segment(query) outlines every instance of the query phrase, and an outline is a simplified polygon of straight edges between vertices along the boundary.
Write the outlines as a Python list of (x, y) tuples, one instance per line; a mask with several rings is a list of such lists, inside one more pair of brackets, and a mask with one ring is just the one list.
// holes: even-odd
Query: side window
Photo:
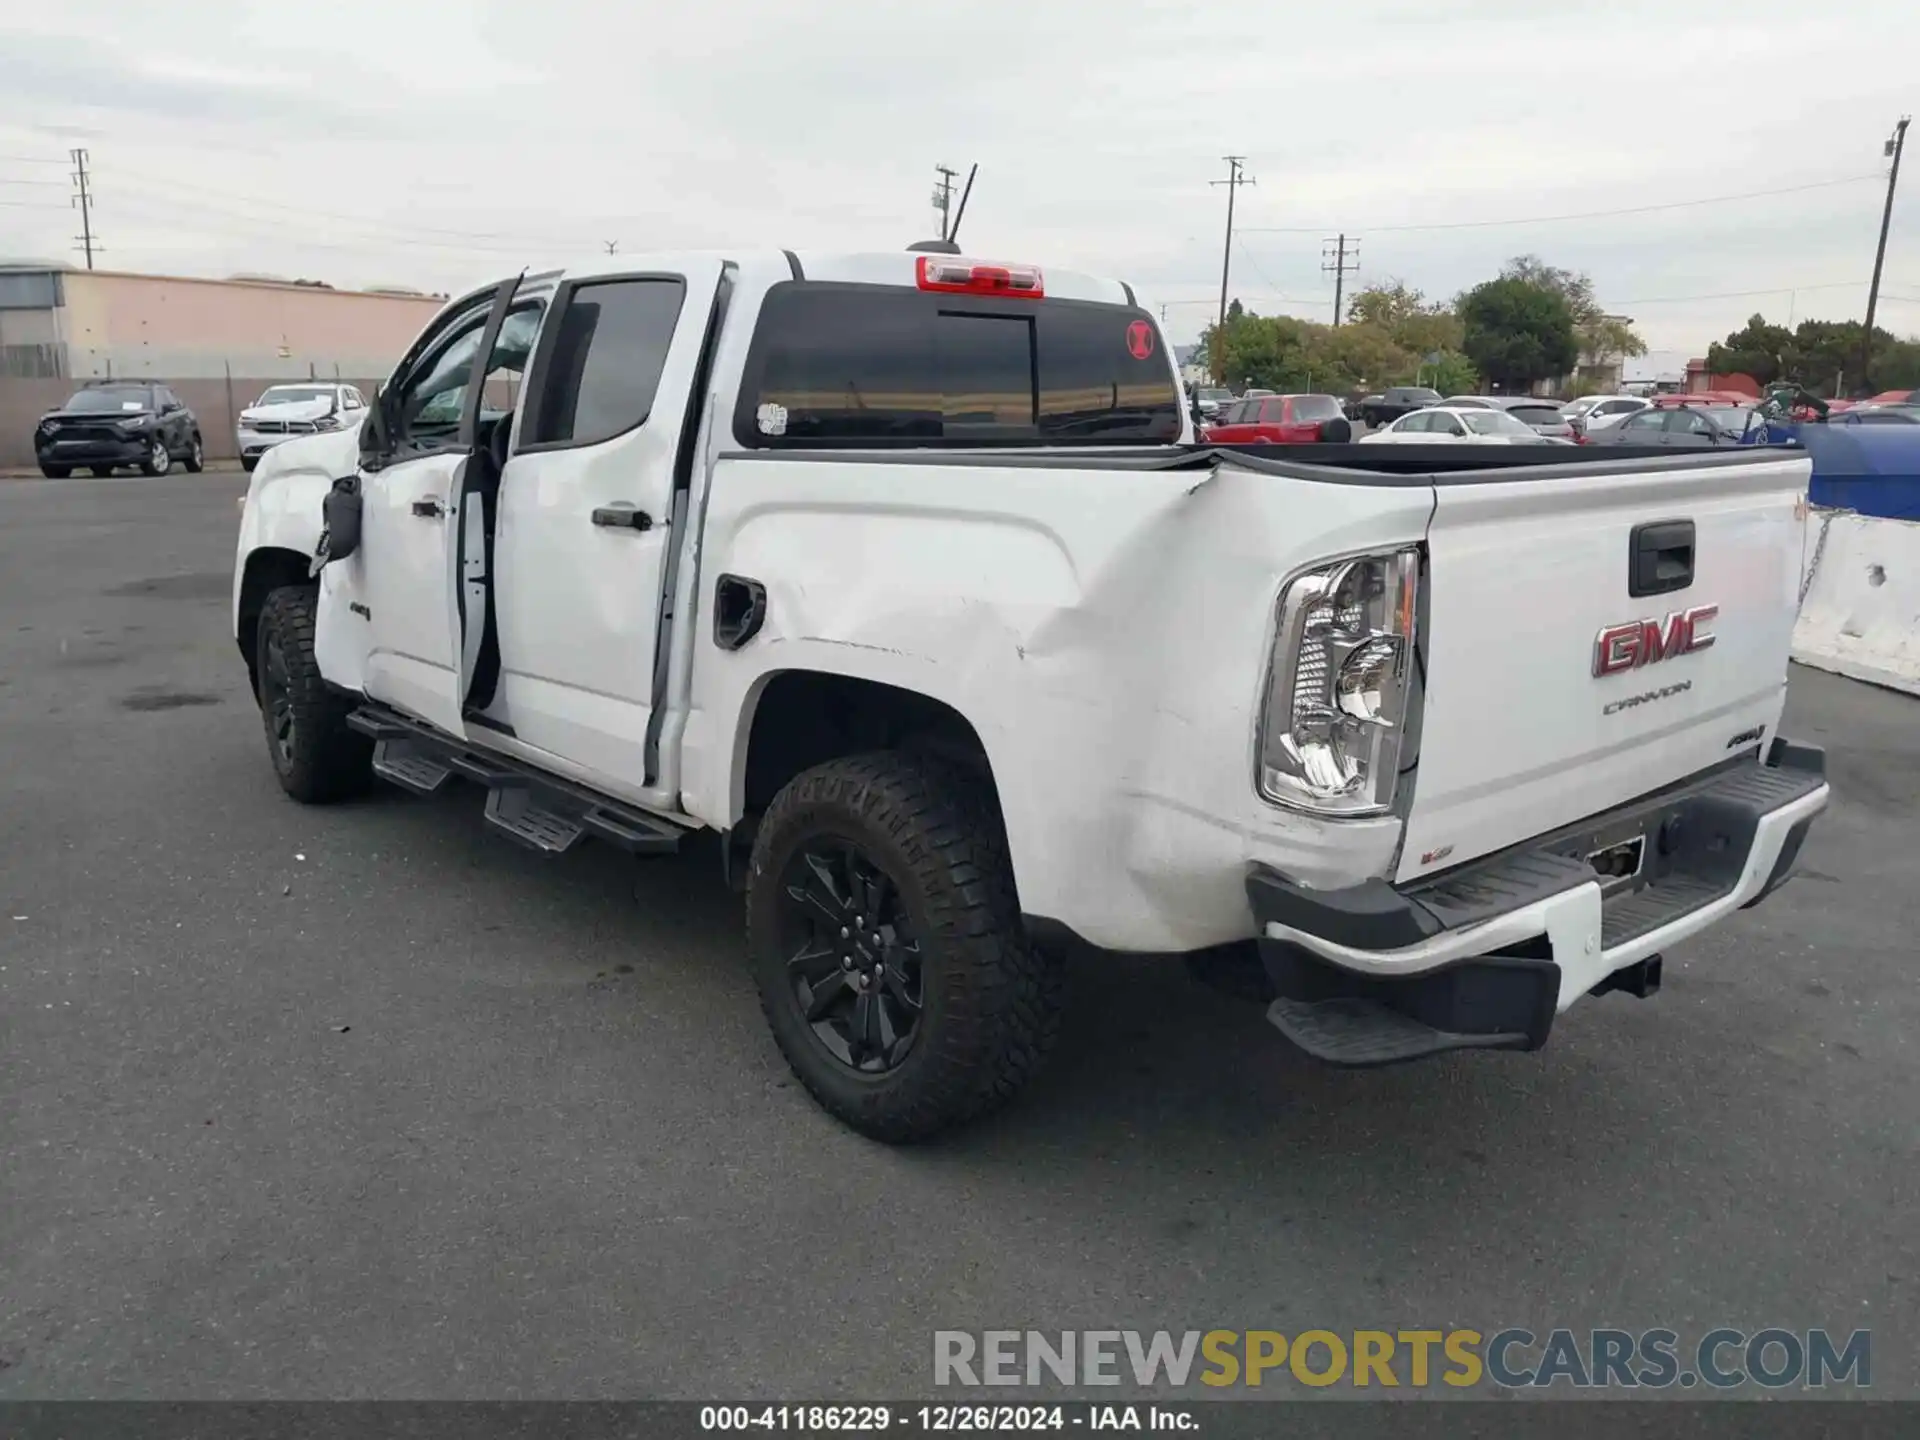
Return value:
[(349, 411), (364, 408), (358, 390), (347, 388), (342, 391), (342, 408)]
[(1236, 425), (1250, 423), (1248, 418), (1255, 408), (1255, 402), (1235, 401), (1225, 411), (1222, 423)]
[(1660, 429), (1665, 416), (1659, 411), (1647, 410), (1637, 413), (1622, 423), (1622, 431), (1631, 431), (1637, 434), (1646, 434)]
[(457, 437), (467, 391), (491, 305), (491, 297), (456, 319), (447, 331), (400, 380), (393, 393), (391, 414), (395, 425), (394, 444), (397, 452), (437, 448), (453, 442)]
[(1432, 414), (1425, 412), (1416, 412), (1402, 419), (1394, 428), (1401, 433), (1429, 433), (1432, 428), (1432, 422), (1435, 418)]
[(589, 445), (605, 441), (647, 421), (684, 301), (686, 282), (674, 276), (582, 283), (571, 291), (559, 316), (532, 413), (527, 443), (538, 445)]
[(1669, 416), (1666, 428), (1669, 433), (1696, 434), (1711, 434), (1713, 427), (1705, 417), (1691, 410), (1676, 410)]
[(1285, 424), (1285, 413), (1287, 402), (1283, 399), (1269, 399), (1261, 401), (1261, 423), (1273, 425)]

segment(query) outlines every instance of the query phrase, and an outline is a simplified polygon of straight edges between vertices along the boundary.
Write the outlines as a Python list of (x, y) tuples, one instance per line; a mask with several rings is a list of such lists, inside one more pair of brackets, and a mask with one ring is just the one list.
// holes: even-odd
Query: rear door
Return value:
[(701, 422), (704, 397), (690, 405), (722, 276), (721, 262), (706, 256), (654, 260), (646, 270), (569, 279), (559, 287), (529, 375), (527, 403), (500, 484), (493, 556), (500, 676), (488, 719), (515, 739), (616, 792), (636, 797), (650, 784), (649, 728), (655, 701), (663, 584), (670, 549), (684, 518), (675, 509), (685, 490), (675, 482), (684, 437)]
[(1508, 479), (1441, 478), (1429, 534), (1424, 710), (1400, 879), (1462, 862), (1601, 812), (1759, 747), (1779, 718), (1797, 602), (1809, 461), (1785, 451), (1665, 459), (1622, 473), (1565, 474), (1545, 466)]

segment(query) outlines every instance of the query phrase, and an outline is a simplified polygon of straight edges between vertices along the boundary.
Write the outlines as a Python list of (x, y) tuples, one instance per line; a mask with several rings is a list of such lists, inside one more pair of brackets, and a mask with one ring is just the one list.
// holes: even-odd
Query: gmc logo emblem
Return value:
[(1669, 613), (1663, 621), (1650, 618), (1611, 626), (1600, 631), (1594, 644), (1593, 675), (1604, 678), (1712, 647), (1716, 638), (1709, 627), (1719, 612), (1717, 605), (1706, 605)]

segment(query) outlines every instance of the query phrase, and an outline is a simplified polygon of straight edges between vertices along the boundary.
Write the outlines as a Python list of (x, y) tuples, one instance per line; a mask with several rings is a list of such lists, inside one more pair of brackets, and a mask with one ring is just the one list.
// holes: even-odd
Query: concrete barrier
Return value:
[(1920, 695), (1920, 522), (1862, 516), (1848, 511), (1815, 509), (1809, 531), (1809, 554), (1804, 565), (1800, 609), (1793, 640), (1793, 658), (1801, 663), (1856, 679)]

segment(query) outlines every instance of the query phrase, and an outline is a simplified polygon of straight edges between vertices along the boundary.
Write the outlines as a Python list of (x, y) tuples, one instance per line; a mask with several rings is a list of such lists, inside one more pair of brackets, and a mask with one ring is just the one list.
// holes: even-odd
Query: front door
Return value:
[(493, 561), (499, 680), (486, 718), (508, 727), (514, 738), (617, 793), (636, 796), (650, 784), (648, 729), (655, 702), (664, 580), (682, 518), (674, 509), (685, 488), (693, 457), (682, 452), (705, 412), (703, 350), (722, 279), (722, 264), (705, 256), (570, 280), (558, 288), (534, 358), (517, 434), (500, 479)]
[(457, 737), (462, 734), (461, 628), (455, 582), (461, 481), (475, 448), (483, 365), (514, 294), (510, 283), (469, 298), (415, 348), (380, 401), (388, 432), (384, 452), (363, 456), (361, 540), (357, 557), (361, 615), (370, 633), (365, 668), (365, 693)]

